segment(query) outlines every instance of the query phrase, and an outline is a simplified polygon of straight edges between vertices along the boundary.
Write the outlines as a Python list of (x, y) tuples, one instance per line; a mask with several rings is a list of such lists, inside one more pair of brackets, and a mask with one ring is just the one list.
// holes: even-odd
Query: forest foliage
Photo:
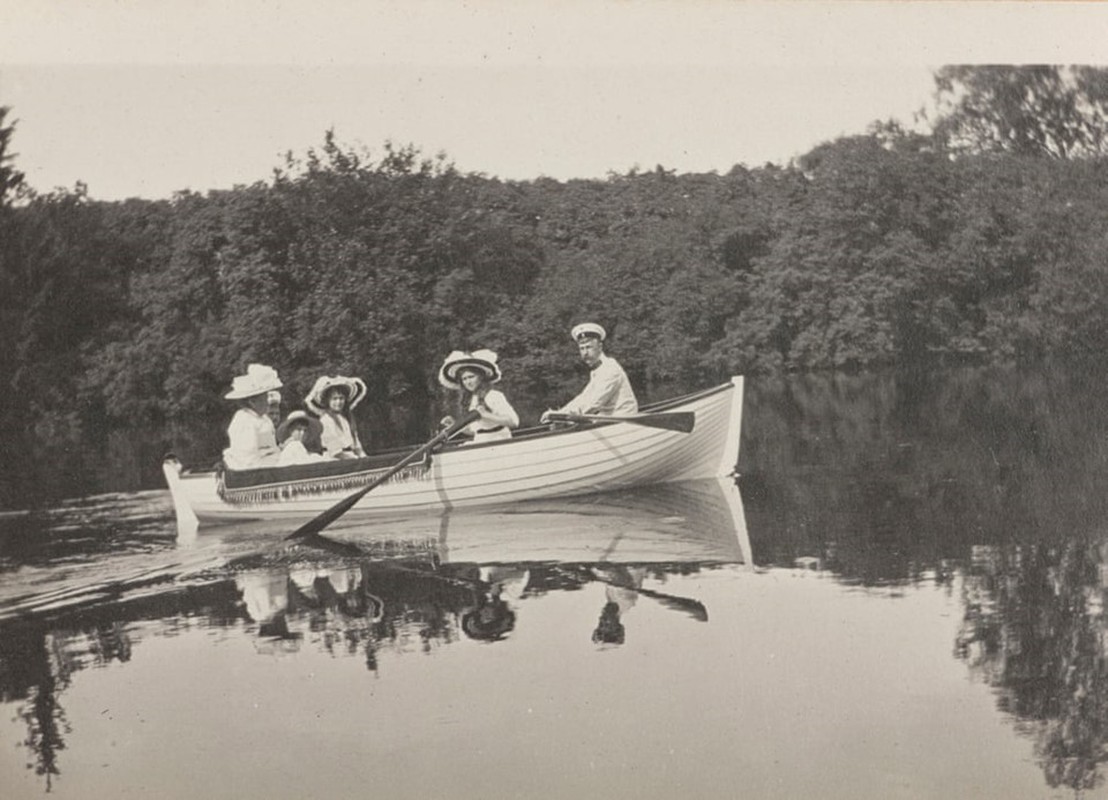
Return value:
[(229, 380), (252, 360), (272, 364), (282, 374), (293, 406), (320, 373), (358, 375), (370, 386), (362, 414), (394, 440), (421, 437), (439, 390), (433, 376), (450, 350), (489, 347), (499, 351), (509, 386), (560, 403), (580, 381), (568, 327), (591, 318), (610, 330), (610, 346), (647, 397), (656, 385), (709, 385), (731, 374), (1095, 357), (1108, 345), (1108, 164), (1105, 155), (1106, 69), (1033, 67), (945, 67), (936, 74), (936, 114), (925, 132), (878, 121), (866, 133), (825, 142), (787, 166), (735, 167), (725, 174), (678, 174), (661, 166), (595, 180), (506, 181), (456, 170), (448, 160), (387, 142), (377, 153), (346, 146), (329, 130), (318, 147), (286, 158), (268, 181), (204, 194), (184, 191), (167, 200), (96, 201), (82, 187), (39, 194), (26, 186), (11, 148), (18, 121), (0, 110), (0, 362), (7, 424), (78, 430), (91, 424), (179, 421), (218, 415)]

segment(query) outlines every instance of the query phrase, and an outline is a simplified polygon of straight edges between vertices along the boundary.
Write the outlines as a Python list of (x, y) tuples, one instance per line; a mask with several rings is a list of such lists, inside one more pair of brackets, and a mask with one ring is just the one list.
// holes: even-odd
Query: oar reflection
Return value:
[[(445, 633), (445, 620), (452, 619), (457, 630), (470, 639), (492, 642), (506, 639), (515, 628), (520, 604), (554, 591), (577, 591), (595, 583), (604, 586), (600, 621), (592, 631), (592, 640), (601, 644), (621, 644), (626, 636), (621, 619), (643, 595), (696, 621), (708, 621), (708, 611), (699, 600), (645, 587), (644, 580), (697, 569), (697, 565), (685, 563), (558, 563), (526, 562), (499, 564), (441, 563), (433, 553), (424, 559), (361, 560), (357, 581), (350, 581), (348, 568), (334, 571), (349, 588), (350, 595), (318, 584), (327, 574), (319, 572), (313, 585), (319, 598), (330, 598), (327, 609), (349, 619), (360, 616), (352, 611), (362, 608), (365, 597), (372, 597), (373, 622), (395, 631), (408, 620), (432, 620), (431, 630), (420, 631), (425, 640), (437, 630)], [(302, 540), (300, 546), (350, 558), (359, 547), (315, 534)], [(303, 582), (290, 573), (284, 596), (270, 603), (281, 611), (281, 618)], [(276, 614), (252, 614), (263, 636), (271, 631)], [(239, 576), (245, 588), (251, 577)], [(264, 585), (272, 588), (274, 584), (262, 579)], [(308, 607), (301, 599), (297, 607)]]

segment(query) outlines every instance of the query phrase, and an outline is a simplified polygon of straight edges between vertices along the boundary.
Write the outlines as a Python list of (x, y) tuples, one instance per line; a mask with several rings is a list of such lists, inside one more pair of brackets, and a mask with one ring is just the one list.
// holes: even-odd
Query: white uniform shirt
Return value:
[(242, 470), (276, 465), (279, 452), (276, 441), (275, 429), (271, 419), (265, 414), (260, 415), (249, 409), (241, 408), (234, 414), (227, 431), (230, 446), (223, 451), (223, 461), (228, 469)]
[(592, 369), (588, 383), (581, 393), (557, 411), (564, 413), (577, 414), (622, 415), (638, 413), (638, 403), (626, 373), (615, 359), (602, 354), (598, 365)]

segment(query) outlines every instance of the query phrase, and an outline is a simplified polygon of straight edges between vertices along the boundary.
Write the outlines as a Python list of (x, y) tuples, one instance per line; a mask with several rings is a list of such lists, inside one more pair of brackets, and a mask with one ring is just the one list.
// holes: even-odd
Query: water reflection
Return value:
[(109, 494), (66, 501), (53, 508), (0, 518), (0, 574), (31, 568), (48, 568), (54, 570), (63, 565), (86, 563), (110, 554), (163, 551), (174, 547), (174, 534), (167, 524), (172, 518), (172, 511), (166, 507), (164, 491), (129, 494)]
[(1088, 371), (967, 369), (927, 375), (815, 376), (750, 384), (742, 457), (744, 491), (758, 564), (822, 569), (843, 582), (866, 587), (898, 587), (928, 583), (961, 592), (965, 621), (953, 651), (975, 675), (998, 691), (998, 707), (1031, 735), (1048, 785), (1081, 792), (1103, 784), (1102, 764), (1108, 756), (1108, 685), (1105, 678), (1105, 598), (1108, 513), (1108, 409), (1102, 401), (1108, 377)]
[(1108, 390), (1108, 376), (1060, 369), (1014, 370), (974, 368), (923, 374), (819, 375), (748, 382), (740, 466), (742, 488), (759, 563), (788, 566), (797, 558), (819, 558), (839, 575), (862, 585), (928, 581), (945, 574), (947, 561), (968, 562), (973, 545), (1065, 540), (1108, 520), (1108, 406), (1102, 401)]
[(146, 636), (172, 635), (184, 625), (198, 625), (252, 638), (258, 655), (293, 657), (305, 647), (362, 659), (367, 670), (376, 672), (381, 651), (430, 653), (434, 648), (468, 641), (491, 647), (512, 637), (528, 620), (528, 608), (555, 594), (603, 586), (597, 624), (581, 619), (581, 639), (614, 648), (629, 638), (623, 620), (642, 597), (672, 610), (692, 624), (708, 620), (708, 610), (696, 599), (667, 591), (667, 580), (750, 560), (739, 489), (731, 482), (695, 481), (661, 487), (452, 515), (433, 521), (403, 520), (337, 527), (333, 535), (312, 537), (289, 549), (272, 545), (273, 532), (258, 525), (223, 531), (225, 536), (254, 543), (256, 551), (192, 573), (162, 569), (155, 580), (118, 581), (110, 594), (75, 585), (67, 596), (75, 602), (58, 603), (58, 590), (24, 593), (0, 617), (0, 701), (17, 705), (34, 771), (45, 778), (47, 790), (61, 770), (67, 735), (71, 731), (62, 700), (76, 673), (88, 668), (128, 662)]
[(158, 620), (163, 622), (165, 632), (169, 633), (180, 619), (197, 615), (206, 616), (211, 625), (223, 625), (239, 616), (236, 608), (238, 597), (232, 582), (221, 581), (182, 588), (115, 604), (72, 609), (57, 618), (28, 616), (0, 623), (0, 702), (17, 704), (17, 714), (27, 726), (24, 744), (33, 758), (26, 766), (45, 778), (47, 790), (54, 776), (60, 774), (60, 751), (65, 749), (65, 735), (71, 732), (61, 697), (77, 673), (85, 669), (130, 661), (136, 642), (130, 624), (140, 620)]
[[(131, 664), (149, 639), (199, 627), (246, 644), (251, 663), (288, 663), (325, 652), (361, 675), (380, 677), (394, 655), (402, 666), (424, 655), (473, 653), (502, 662), (534, 633), (562, 625), (587, 654), (544, 653), (572, 670), (612, 664), (662, 635), (692, 636), (691, 662), (734, 655), (726, 643), (703, 640), (740, 631), (768, 652), (788, 652), (782, 640), (826, 635), (828, 653), (867, 668), (889, 655), (886, 641), (862, 620), (812, 612), (787, 613), (792, 597), (802, 606), (813, 585), (830, 585), (869, 609), (931, 594), (944, 598), (943, 625), (901, 611), (912, 642), (934, 635), (934, 651), (958, 684), (992, 688), (981, 705), (1002, 731), (1021, 734), (1020, 765), (1034, 753), (1028, 796), (1103, 793), (1108, 721), (1104, 602), (1108, 576), (1108, 406), (1102, 402), (1108, 382), (1094, 375), (968, 370), (933, 376), (821, 376), (749, 383), (739, 481), (749, 529), (733, 526), (727, 496), (686, 487), (455, 515), (435, 520), (337, 524), (317, 546), (243, 557), (246, 551), (266, 550), (273, 532), (262, 525), (221, 533), (218, 565), (194, 573), (152, 570), (162, 559), (179, 556), (169, 530), (172, 516), (162, 496), (117, 495), (0, 524), (0, 698), (19, 712), (21, 746), (45, 780), (67, 768), (66, 750), (88, 720), (65, 710), (82, 669)], [(907, 722), (943, 737), (973, 713), (935, 694)], [(912, 691), (875, 691), (844, 715), (866, 729), (883, 704), (910, 717)], [(831, 742), (837, 734), (831, 720), (765, 740), (766, 764), (816, 728)], [(820, 684), (823, 667), (794, 660), (788, 663), (789, 689), (800, 696)], [(700, 592), (696, 578), (729, 573), (736, 563), (758, 566), (713, 596)], [(111, 590), (71, 593), (50, 605), (45, 590), (69, 591), (84, 575)], [(724, 600), (741, 594), (745, 619), (764, 620), (762, 627), (738, 627)], [(740, 680), (769, 694), (751, 658)], [(725, 719), (711, 731), (730, 736), (753, 721)], [(507, 685), (534, 665), (503, 666)], [(929, 662), (930, 689), (951, 677)], [(919, 755), (918, 769), (942, 773), (942, 764)], [(861, 758), (843, 768), (869, 773), (870, 764)], [(825, 631), (828, 620), (844, 625), (838, 637)], [(639, 662), (634, 678), (655, 677)], [(615, 715), (643, 710), (612, 704)], [(785, 617), (793, 627), (773, 629)]]
[(488, 565), (366, 560), (357, 567), (307, 567), (290, 570), (287, 575), (270, 572), (252, 572), (236, 576), (235, 583), (248, 622), (252, 622), (258, 638), (278, 638), (290, 643), (281, 648), (295, 651), (305, 639), (319, 639), (329, 652), (341, 640), (353, 651), (365, 644), (368, 664), (373, 665), (372, 650), (381, 642), (394, 642), (414, 632), (424, 644), (436, 639), (446, 642), (457, 640), (459, 633), (473, 640), (492, 642), (503, 640), (515, 629), (519, 605), (552, 591), (576, 591), (594, 582), (603, 585), (605, 599), (600, 610), (600, 620), (592, 634), (593, 642), (622, 645), (625, 635), (621, 619), (643, 596), (697, 621), (708, 621), (708, 611), (700, 601), (643, 586), (644, 581), (664, 582), (667, 575), (710, 569), (712, 564), (602, 564), (530, 563)]
[(980, 678), (998, 691), (1000, 708), (1026, 723), (1035, 740), (1035, 752), (1050, 787), (1066, 787), (1078, 791), (1092, 789), (1104, 781), (1100, 767), (1108, 758), (1108, 645), (1104, 607), (1108, 585), (1108, 543), (1076, 540), (1053, 546), (976, 546), (961, 590), (965, 614), (954, 652)]

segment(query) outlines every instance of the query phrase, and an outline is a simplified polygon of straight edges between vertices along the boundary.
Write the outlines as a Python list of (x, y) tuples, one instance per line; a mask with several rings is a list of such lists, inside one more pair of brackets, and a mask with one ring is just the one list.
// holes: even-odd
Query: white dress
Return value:
[(325, 455), (334, 458), (344, 451), (357, 455), (360, 448), (355, 439), (350, 423), (346, 417), (340, 414), (325, 412), (319, 417), (322, 425), (321, 440), (322, 447)]
[(249, 409), (241, 408), (234, 415), (227, 429), (229, 445), (223, 452), (223, 461), (227, 468), (235, 470), (242, 470), (263, 467), (276, 466), (279, 455), (274, 425), (271, 419), (265, 414), (258, 414)]
[(323, 460), (327, 460), (325, 456), (309, 452), (301, 441), (290, 439), (283, 444), (278, 463), (281, 466), (285, 466), (317, 462)]
[[(508, 422), (508, 424), (498, 424), (494, 421), (483, 419), (478, 419), (466, 426), (462, 433), (473, 437), (473, 444), (508, 439), (512, 436), (511, 429), (519, 426), (519, 419), (518, 415), (503, 393), (497, 390), (490, 389), (485, 395), (484, 403), (493, 415)], [(477, 396), (473, 394), (468, 407), (471, 411), (477, 409), (480, 401)]]

